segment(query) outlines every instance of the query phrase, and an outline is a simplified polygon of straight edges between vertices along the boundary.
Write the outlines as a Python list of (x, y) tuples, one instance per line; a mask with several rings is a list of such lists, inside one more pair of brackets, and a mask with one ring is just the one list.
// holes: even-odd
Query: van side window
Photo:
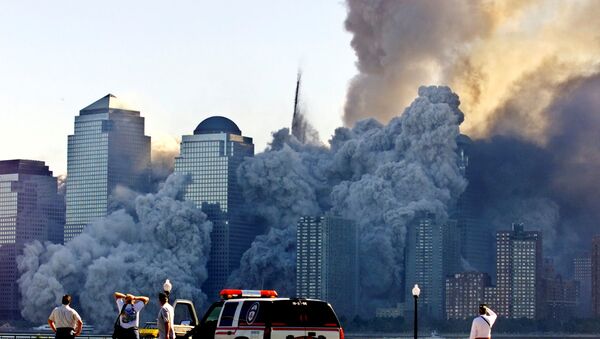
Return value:
[(319, 301), (307, 301), (307, 305), (305, 308), (306, 315), (305, 318), (305, 327), (339, 327), (339, 322), (335, 314), (329, 304), (325, 302)]
[(240, 312), (238, 326), (256, 326), (265, 325), (265, 319), (266, 303), (257, 301), (244, 301)]
[(232, 326), (235, 315), (236, 310), (239, 303), (237, 302), (228, 302), (230, 303), (225, 303), (222, 313), (220, 321), (218, 326)]

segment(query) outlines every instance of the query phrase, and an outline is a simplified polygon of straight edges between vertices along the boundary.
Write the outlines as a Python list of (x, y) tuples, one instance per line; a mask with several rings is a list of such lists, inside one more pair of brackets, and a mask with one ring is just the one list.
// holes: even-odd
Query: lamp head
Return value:
[(417, 298), (418, 298), (420, 294), (420, 287), (419, 289), (418, 284), (415, 284), (412, 290), (412, 295)]

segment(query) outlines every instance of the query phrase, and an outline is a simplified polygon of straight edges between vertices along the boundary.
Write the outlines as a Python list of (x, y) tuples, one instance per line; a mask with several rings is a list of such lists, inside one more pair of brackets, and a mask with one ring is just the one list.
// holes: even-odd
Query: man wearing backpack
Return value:
[(491, 339), (491, 329), (497, 317), (494, 311), (488, 308), (486, 304), (481, 304), (479, 307), (479, 315), (473, 320), (469, 339)]

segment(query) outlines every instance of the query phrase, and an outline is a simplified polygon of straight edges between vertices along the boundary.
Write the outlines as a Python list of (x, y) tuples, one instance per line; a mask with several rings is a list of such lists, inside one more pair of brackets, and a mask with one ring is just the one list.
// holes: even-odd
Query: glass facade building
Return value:
[(358, 243), (357, 228), (355, 224), (348, 220), (331, 216), (313, 217), (306, 216), (300, 218), (297, 225), (296, 287), (297, 297), (326, 300), (331, 303), (338, 314), (350, 319), (357, 315), (358, 295)]
[(203, 287), (210, 300), (217, 298), (219, 291), (224, 288), (228, 278), (232, 271), (239, 267), (242, 255), (247, 250), (258, 233), (254, 223), (246, 217), (245, 211), (246, 207), (237, 178), (237, 169), (245, 158), (254, 156), (254, 145), (251, 138), (243, 136), (241, 131), (234, 122), (224, 117), (208, 117), (199, 124), (192, 135), (183, 135), (180, 147), (180, 154), (175, 161), (175, 172), (189, 175), (191, 180), (184, 193), (184, 199), (192, 202), (206, 213), (213, 226), (211, 237), (211, 251), (208, 266), (208, 278)]
[(63, 229), (65, 218), (64, 198), (57, 193), (57, 180), (47, 166), (41, 161), (21, 160), (0, 161), (0, 292), (0, 319), (20, 319), (19, 299), (20, 295), (17, 282), (18, 276), (16, 257), (22, 253), (25, 244), (34, 240), (49, 241), (56, 243), (63, 243)]
[(589, 254), (582, 257), (574, 258), (573, 263), (574, 280), (580, 283), (580, 292), (578, 295), (577, 305), (579, 314), (590, 314), (592, 309), (591, 305), (592, 295), (592, 267), (591, 258)]
[(79, 116), (75, 117), (74, 135), (68, 135), (68, 147), (66, 195), (66, 222), (64, 236), (65, 241), (69, 241), (82, 232), (84, 227), (95, 219), (104, 216), (108, 213), (111, 193), (118, 184), (139, 191), (145, 191), (149, 181), (150, 167), (150, 137), (144, 135), (144, 118), (140, 116), (140, 112), (128, 109), (113, 95), (109, 94), (81, 110)]

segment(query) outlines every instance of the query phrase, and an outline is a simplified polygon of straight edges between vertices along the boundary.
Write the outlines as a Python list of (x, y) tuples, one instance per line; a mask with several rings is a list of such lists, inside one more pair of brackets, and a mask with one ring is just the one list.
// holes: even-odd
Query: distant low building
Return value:
[(463, 272), (454, 274), (453, 276), (446, 279), (446, 294), (445, 307), (447, 319), (467, 319), (472, 317), (477, 314), (479, 304), (486, 302), (485, 297), (485, 288), (490, 286), (490, 278), (488, 274), (480, 272)]
[(404, 303), (397, 303), (395, 307), (383, 308), (377, 308), (376, 311), (376, 317), (379, 318), (396, 318), (405, 317), (406, 313), (406, 304)]

